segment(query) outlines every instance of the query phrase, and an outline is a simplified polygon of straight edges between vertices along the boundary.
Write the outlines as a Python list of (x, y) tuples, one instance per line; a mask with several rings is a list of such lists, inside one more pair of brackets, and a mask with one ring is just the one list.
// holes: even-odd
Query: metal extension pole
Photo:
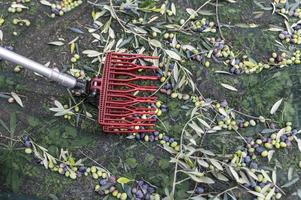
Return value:
[(73, 88), (77, 85), (77, 81), (74, 77), (67, 74), (62, 73), (58, 72), (55, 70), (48, 68), (45, 66), (29, 59), (25, 57), (8, 50), (0, 46), (0, 58), (22, 66), (23, 67), (37, 73), (46, 77), (54, 81), (55, 81), (64, 86), (72, 89)]

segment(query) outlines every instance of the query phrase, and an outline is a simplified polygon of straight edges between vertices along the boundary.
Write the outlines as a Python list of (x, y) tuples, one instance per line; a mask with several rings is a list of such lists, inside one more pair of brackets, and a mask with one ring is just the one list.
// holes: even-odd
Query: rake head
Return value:
[[(107, 54), (103, 70), (102, 77), (97, 77), (91, 80), (90, 87), (91, 91), (98, 93), (99, 97), (98, 108), (98, 122), (102, 127), (104, 132), (109, 133), (121, 134), (124, 133), (147, 133), (154, 132), (155, 123), (156, 121), (155, 106), (153, 106), (157, 98), (149, 95), (157, 90), (157, 86), (151, 86), (141, 85), (151, 81), (158, 80), (159, 76), (153, 75), (158, 66), (148, 66), (140, 64), (142, 59), (158, 59), (158, 57), (154, 57), (135, 54), (114, 53), (112, 52)], [(144, 75), (141, 74), (143, 71)]]

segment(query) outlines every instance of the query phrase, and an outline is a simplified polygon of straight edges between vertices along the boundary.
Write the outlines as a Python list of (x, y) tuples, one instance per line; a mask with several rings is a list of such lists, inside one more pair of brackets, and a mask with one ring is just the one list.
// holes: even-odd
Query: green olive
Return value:
[(180, 21), (180, 25), (183, 25), (185, 23), (185, 19), (181, 19)]
[(32, 149), (30, 148), (25, 148), (25, 153), (27, 154), (31, 154), (32, 153)]

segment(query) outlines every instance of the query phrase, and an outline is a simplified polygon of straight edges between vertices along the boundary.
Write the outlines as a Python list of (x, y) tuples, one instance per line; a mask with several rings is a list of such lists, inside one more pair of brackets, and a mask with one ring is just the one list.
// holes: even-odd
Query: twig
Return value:
[(218, 0), (216, 0), (216, 6), (215, 4), (216, 10), (216, 19), (219, 32), (222, 39), (225, 40), (225, 38), (224, 37), (221, 29), (221, 25), (219, 20), (218, 5)]

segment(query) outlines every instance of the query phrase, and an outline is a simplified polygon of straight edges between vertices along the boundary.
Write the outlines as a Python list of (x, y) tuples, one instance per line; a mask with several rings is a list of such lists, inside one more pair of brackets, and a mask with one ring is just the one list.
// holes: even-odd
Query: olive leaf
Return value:
[(93, 50), (83, 50), (85, 51), (81, 52), (89, 57), (96, 57), (101, 55), (103, 53)]
[(52, 5), (49, 1), (45, 0), (40, 0), (40, 3), (47, 6), (51, 6)]
[(3, 32), (4, 31), (0, 30), (0, 39), (2, 42), (3, 38)]
[(230, 85), (222, 83), (221, 82), (221, 86), (222, 86), (227, 89), (233, 91), (237, 91), (235, 92), (239, 91), (234, 87)]
[(11, 93), (12, 96), (18, 104), (22, 107), (24, 107), (23, 103), (21, 99), (16, 93), (12, 92)]
[(270, 114), (273, 114), (277, 111), (283, 100), (283, 98), (282, 98), (276, 102), (272, 107), (270, 111)]
[(240, 179), (238, 174), (234, 169), (232, 166), (230, 166), (228, 167), (232, 175), (238, 183), (240, 183)]
[(55, 41), (47, 43), (50, 45), (59, 46), (61, 46), (65, 44), (61, 41)]
[(162, 46), (161, 42), (160, 42), (157, 40), (153, 39), (149, 39), (149, 43), (153, 46), (158, 48), (162, 48)]
[(210, 159), (211, 164), (216, 168), (221, 171), (223, 171), (223, 167), (222, 166), (218, 161), (214, 159)]
[(171, 10), (174, 15), (176, 15), (176, 8), (174, 3), (172, 3), (171, 6)]
[(125, 177), (121, 177), (117, 179), (117, 182), (121, 184), (125, 184), (131, 181), (131, 180)]
[(187, 8), (186, 10), (189, 15), (193, 16), (197, 16), (198, 14), (195, 10), (191, 8)]
[(265, 199), (265, 195), (258, 192), (253, 191), (249, 190), (248, 191), (249, 193), (254, 195), (263, 199)]
[(175, 52), (171, 50), (164, 50), (167, 55), (171, 58), (176, 59), (174, 60), (179, 60), (180, 61), (181, 60), (181, 56), (179, 55)]

